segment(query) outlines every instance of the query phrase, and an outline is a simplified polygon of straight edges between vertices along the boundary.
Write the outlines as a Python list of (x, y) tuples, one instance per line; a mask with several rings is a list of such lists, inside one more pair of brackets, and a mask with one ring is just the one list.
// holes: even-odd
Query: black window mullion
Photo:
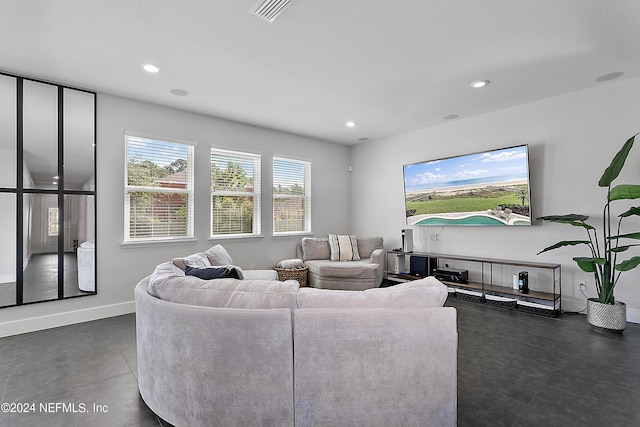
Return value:
[(16, 305), (23, 305), (23, 253), (24, 249), (23, 240), (23, 216), (24, 212), (23, 205), (23, 148), (23, 124), (24, 120), (23, 111), (24, 102), (23, 93), (23, 78), (16, 78), (16, 86), (17, 123), (16, 136), (17, 136), (16, 147), (16, 158), (17, 162), (16, 173), (16, 233)]
[(64, 88), (58, 85), (58, 166), (58, 211), (58, 239), (57, 243), (58, 261), (58, 299), (64, 299), (64, 253), (65, 235), (64, 220), (65, 216), (64, 193), (64, 145)]

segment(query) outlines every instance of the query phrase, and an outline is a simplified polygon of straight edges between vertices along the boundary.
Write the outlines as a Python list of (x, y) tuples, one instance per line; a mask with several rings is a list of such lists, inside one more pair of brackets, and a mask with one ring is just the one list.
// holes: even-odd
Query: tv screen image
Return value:
[(510, 147), (447, 158), (408, 164), (403, 166), (406, 219), (406, 225), (524, 226), (531, 224), (528, 149), (527, 145)]

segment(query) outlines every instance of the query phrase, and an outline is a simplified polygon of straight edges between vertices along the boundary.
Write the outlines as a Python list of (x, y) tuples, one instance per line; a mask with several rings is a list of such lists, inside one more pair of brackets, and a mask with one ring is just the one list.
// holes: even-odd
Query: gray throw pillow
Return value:
[(218, 244), (208, 249), (204, 254), (209, 258), (210, 265), (217, 266), (234, 265), (231, 257), (223, 246)]
[(328, 238), (302, 238), (303, 261), (312, 260), (330, 260), (330, 251), (328, 242)]

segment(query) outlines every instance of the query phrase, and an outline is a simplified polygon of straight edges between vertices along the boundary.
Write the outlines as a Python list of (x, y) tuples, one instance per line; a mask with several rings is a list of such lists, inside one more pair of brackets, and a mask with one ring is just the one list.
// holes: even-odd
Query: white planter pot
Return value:
[(601, 304), (597, 299), (591, 298), (587, 300), (587, 317), (588, 323), (597, 328), (610, 331), (621, 332), (626, 328), (626, 304), (617, 300), (614, 304)]

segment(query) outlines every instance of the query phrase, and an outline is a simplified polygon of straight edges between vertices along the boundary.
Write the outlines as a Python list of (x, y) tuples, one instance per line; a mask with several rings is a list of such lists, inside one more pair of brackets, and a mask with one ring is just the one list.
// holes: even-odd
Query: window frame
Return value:
[[(283, 236), (312, 234), (312, 188), (311, 183), (312, 161), (280, 155), (274, 155), (272, 161), (272, 232), (274, 237)], [(287, 198), (302, 199), (304, 202), (304, 229), (300, 230), (282, 231), (276, 231), (276, 199)], [(304, 174), (303, 181), (304, 191), (304, 195), (284, 194), (279, 194), (275, 192), (276, 180), (276, 161), (288, 162), (302, 165)]]
[[(236, 239), (262, 237), (262, 220), (261, 216), (262, 196), (262, 154), (257, 152), (243, 151), (211, 146), (210, 149), (210, 163), (211, 171), (210, 175), (209, 220), (209, 240), (230, 239)], [(252, 224), (252, 231), (249, 233), (226, 233), (214, 234), (214, 196), (247, 197), (251, 197), (253, 201)], [(225, 159), (233, 159), (239, 163), (244, 162), (252, 162), (253, 166), (253, 192), (244, 191), (214, 190), (213, 174), (214, 160), (215, 155), (219, 156), (221, 162)]]
[[(137, 132), (125, 131), (124, 172), (124, 244), (164, 243), (188, 240), (195, 240), (195, 216), (194, 212), (195, 194), (195, 154), (196, 142), (155, 136)], [(128, 181), (129, 139), (144, 140), (148, 143), (157, 143), (169, 145), (174, 145), (186, 148), (187, 152), (186, 156), (187, 168), (186, 187), (182, 188), (129, 185)], [(171, 194), (177, 194), (186, 195), (186, 223), (184, 235), (169, 236), (131, 237), (131, 210), (130, 197), (132, 193)]]

